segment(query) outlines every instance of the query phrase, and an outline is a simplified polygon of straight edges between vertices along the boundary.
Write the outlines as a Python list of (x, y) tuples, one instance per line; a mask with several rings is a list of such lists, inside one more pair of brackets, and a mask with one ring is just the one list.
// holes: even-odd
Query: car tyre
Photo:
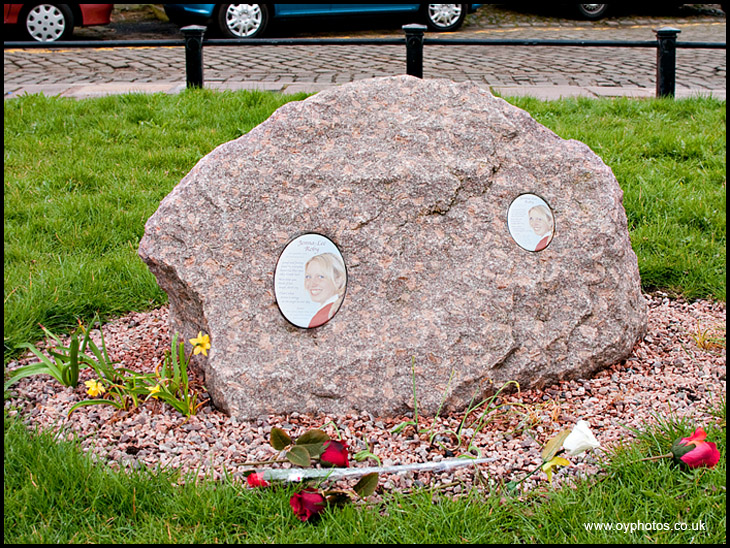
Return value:
[(21, 17), (23, 32), (27, 38), (40, 42), (52, 42), (66, 40), (72, 35), (74, 26), (74, 19), (72, 11), (68, 5), (58, 4), (39, 4), (37, 5), (30, 5), (25, 8)]
[(455, 30), (462, 26), (468, 11), (468, 4), (425, 4), (423, 16), (427, 26), (431, 31), (442, 32), (447, 32)]
[(575, 7), (578, 14), (583, 18), (589, 20), (598, 20), (604, 17), (609, 8), (609, 4), (576, 4)]
[(266, 29), (269, 22), (269, 14), (268, 7), (263, 4), (221, 4), (217, 14), (217, 25), (222, 35), (226, 38), (238, 39), (239, 38), (252, 38), (261, 36)]

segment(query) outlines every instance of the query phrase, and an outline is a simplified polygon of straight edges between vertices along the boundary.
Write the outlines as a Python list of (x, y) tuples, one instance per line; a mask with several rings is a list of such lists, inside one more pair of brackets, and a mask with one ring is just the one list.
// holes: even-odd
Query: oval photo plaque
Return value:
[(540, 251), (546, 248), (552, 240), (555, 228), (554, 215), (548, 204), (539, 196), (532, 194), (522, 194), (513, 201), (508, 210), (508, 225), (511, 236), (519, 246), (528, 251)]
[(279, 257), (274, 276), (274, 288), (277, 304), (283, 316), (293, 325), (303, 328), (314, 328), (328, 322), (338, 311), (344, 299), (347, 283), (347, 272), (343, 257), (335, 244), (325, 236), (313, 232), (298, 236), (289, 242)]

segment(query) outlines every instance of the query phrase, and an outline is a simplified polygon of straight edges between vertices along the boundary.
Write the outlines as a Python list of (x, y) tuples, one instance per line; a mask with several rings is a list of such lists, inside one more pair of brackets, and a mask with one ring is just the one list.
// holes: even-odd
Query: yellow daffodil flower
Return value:
[(551, 460), (546, 462), (542, 465), (542, 469), (547, 475), (550, 482), (552, 481), (553, 468), (560, 466), (570, 466), (571, 464), (568, 460), (562, 457), (555, 456)]
[(149, 392), (150, 396), (156, 399), (157, 399), (156, 393), (157, 394), (160, 392), (161, 388), (159, 384), (151, 388), (149, 388)]
[(207, 357), (207, 350), (211, 348), (210, 339), (209, 335), (203, 335), (202, 332), (199, 332), (197, 338), (191, 339), (189, 341), (194, 347), (194, 356), (202, 352)]
[(97, 397), (105, 392), (104, 386), (97, 380), (89, 380), (84, 383), (87, 388), (87, 394), (93, 397)]

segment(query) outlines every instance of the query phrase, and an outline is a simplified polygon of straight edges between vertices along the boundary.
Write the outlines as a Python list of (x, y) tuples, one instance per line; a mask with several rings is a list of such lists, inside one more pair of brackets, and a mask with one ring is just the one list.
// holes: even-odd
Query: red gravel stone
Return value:
[[(283, 428), (294, 438), (310, 428), (322, 428), (335, 438), (342, 437), (354, 453), (367, 447), (386, 465), (439, 460), (466, 453), (470, 447), (495, 461), (478, 467), (481, 474), (491, 484), (519, 479), (540, 464), (540, 447), (557, 431), (572, 427), (578, 419), (587, 420), (603, 448), (634, 437), (628, 427), (641, 429), (654, 420), (653, 416), (691, 417), (700, 426), (715, 420), (707, 411), (724, 397), (726, 390), (725, 303), (700, 301), (690, 303), (656, 294), (646, 296), (649, 302), (649, 331), (644, 340), (637, 344), (629, 358), (597, 374), (594, 378), (561, 383), (547, 388), (500, 396), (500, 408), (487, 415), (486, 425), (479, 429), (472, 423), (484, 410), (480, 409), (467, 420), (459, 439), (452, 433), (457, 432), (464, 416), (419, 417), (419, 427), (426, 431), (416, 438), (412, 427), (393, 434), (391, 429), (412, 417), (375, 417), (365, 412), (334, 416), (315, 416), (293, 413), (288, 416), (266, 416), (247, 423), (233, 419), (206, 404), (188, 420), (170, 407), (151, 401), (130, 412), (118, 412), (110, 406), (82, 407), (68, 418), (68, 408), (86, 397), (83, 381), (91, 378), (91, 370), (81, 370), (81, 382), (75, 389), (63, 387), (50, 377), (41, 375), (21, 380), (10, 389), (14, 396), (4, 401), (9, 416), (18, 416), (27, 424), (53, 430), (65, 437), (82, 436), (81, 448), (113, 467), (166, 465), (218, 479), (225, 469), (239, 478), (254, 466), (244, 464), (275, 458), (279, 454), (268, 443), (272, 426)], [(103, 330), (110, 357), (132, 370), (153, 371), (169, 344), (166, 308), (146, 313), (133, 313), (104, 325)], [(422, 485), (448, 485), (444, 490), (453, 494), (467, 491), (478, 475), (469, 467), (446, 473), (410, 473), (381, 479), (381, 488), (406, 489)], [(598, 456), (589, 453), (570, 459), (574, 466), (558, 469), (553, 484), (599, 472)], [(701, 349), (694, 338), (706, 331), (718, 337), (721, 343)], [(526, 488), (548, 484), (544, 473), (537, 473), (524, 483)], [(375, 460), (357, 463), (351, 458), (351, 466), (375, 466)], [(10, 364), (9, 369), (31, 362), (26, 357)]]

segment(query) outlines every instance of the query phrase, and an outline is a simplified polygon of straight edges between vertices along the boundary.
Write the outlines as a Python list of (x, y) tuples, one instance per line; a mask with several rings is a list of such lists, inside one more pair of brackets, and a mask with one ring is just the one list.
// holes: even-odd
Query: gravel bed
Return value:
[[(378, 417), (361, 412), (344, 415), (273, 415), (250, 421), (238, 421), (207, 404), (187, 420), (173, 409), (153, 400), (130, 412), (119, 412), (111, 406), (84, 406), (68, 417), (67, 412), (74, 403), (87, 398), (83, 381), (91, 378), (90, 370), (82, 370), (80, 385), (67, 389), (46, 375), (23, 379), (11, 388), (13, 396), (4, 402), (9, 416), (19, 415), (28, 426), (52, 429), (60, 437), (80, 437), (83, 450), (113, 467), (171, 467), (199, 477), (220, 479), (225, 472), (238, 479), (256, 463), (280, 456), (268, 443), (271, 427), (281, 427), (294, 438), (310, 428), (322, 428), (334, 438), (345, 439), (353, 454), (366, 448), (379, 457), (383, 466), (443, 460), (477, 448), (480, 456), (495, 459), (477, 467), (470, 466), (448, 472), (416, 472), (381, 476), (379, 490), (405, 490), (422, 486), (435, 487), (455, 496), (474, 486), (519, 480), (540, 465), (540, 447), (558, 431), (572, 427), (578, 419), (587, 420), (604, 449), (633, 438), (630, 428), (643, 428), (657, 417), (690, 417), (700, 426), (716, 420), (707, 411), (726, 396), (725, 303), (705, 301), (686, 302), (658, 293), (645, 296), (649, 303), (649, 328), (647, 336), (635, 346), (630, 357), (589, 379), (562, 382), (544, 389), (507, 394), (499, 398), (500, 412), (490, 412), (488, 424), (476, 432), (468, 419), (461, 431), (461, 443), (450, 433), (458, 430), (464, 414), (436, 417), (419, 417), (419, 427), (429, 431), (417, 437), (412, 427), (393, 434), (394, 427), (413, 418), (408, 416)], [(170, 344), (166, 307), (147, 313), (133, 313), (104, 325), (103, 330), (110, 356), (132, 370), (152, 371)], [(599, 472), (599, 455), (594, 452), (571, 458), (572, 466), (559, 469), (553, 480), (554, 486)], [(522, 484), (525, 489), (547, 486), (546, 475), (539, 471)], [(721, 342), (702, 349), (696, 340), (713, 336)], [(376, 466), (374, 459), (360, 462), (351, 461), (351, 466)], [(13, 368), (31, 361), (23, 358), (8, 365)], [(274, 464), (278, 469), (289, 465)]]

